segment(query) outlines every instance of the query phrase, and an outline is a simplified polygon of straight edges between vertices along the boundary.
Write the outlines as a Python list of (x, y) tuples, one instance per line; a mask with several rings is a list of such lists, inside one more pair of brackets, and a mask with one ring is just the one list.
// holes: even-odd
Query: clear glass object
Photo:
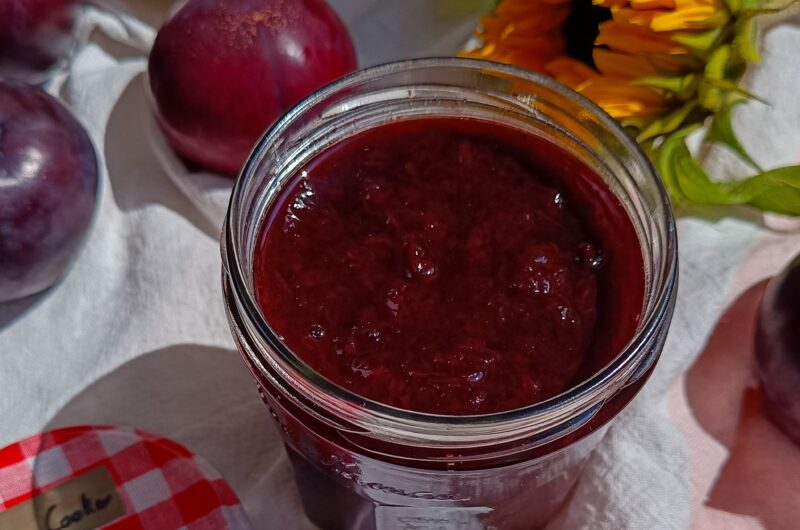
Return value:
[[(224, 298), (233, 335), (281, 432), (308, 517), (324, 529), (528, 529), (542, 526), (557, 511), (577, 479), (584, 462), (604, 434), (611, 420), (627, 405), (646, 380), (662, 350), (673, 311), (677, 279), (677, 245), (673, 215), (664, 189), (645, 155), (616, 122), (588, 100), (548, 78), (504, 65), (449, 57), (393, 63), (357, 72), (311, 95), (277, 122), (256, 145), (234, 189), (222, 237)], [(543, 137), (567, 150), (594, 170), (622, 202), (637, 232), (645, 265), (645, 294), (639, 327), (627, 346), (602, 370), (558, 396), (522, 409), (479, 416), (440, 416), (398, 409), (364, 399), (330, 382), (304, 364), (278, 339), (253, 298), (253, 260), (261, 221), (285, 184), (306, 161), (340, 141), (385, 122), (427, 116), (464, 117), (496, 122)]]

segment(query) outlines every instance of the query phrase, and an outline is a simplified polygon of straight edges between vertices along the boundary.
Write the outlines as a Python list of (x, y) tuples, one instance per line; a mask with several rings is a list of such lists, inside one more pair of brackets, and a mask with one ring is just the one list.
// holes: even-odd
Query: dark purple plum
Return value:
[(333, 10), (322, 0), (190, 0), (158, 33), (149, 59), (149, 79), (157, 117), (168, 141), (179, 154), (196, 163), (227, 174), (237, 174), (256, 140), (282, 113), (306, 96), (330, 81), (355, 69), (357, 57), (346, 29)]
[(43, 290), (55, 283), (64, 273), (84, 237), (91, 220), (97, 195), (98, 165), (95, 150), (85, 130), (66, 108), (55, 99), (38, 88), (0, 80), (0, 301), (14, 300)]
[(798, 444), (800, 444), (800, 255), (798, 255), (783, 272), (770, 281), (763, 297), (756, 327), (755, 345), (757, 374), (760, 380), (766, 400), (768, 413), (777, 425)]
[(41, 73), (49, 68), (73, 46), (72, 29), (76, 0), (0, 0), (0, 75), (9, 78), (17, 78), (27, 80), (41, 80)]

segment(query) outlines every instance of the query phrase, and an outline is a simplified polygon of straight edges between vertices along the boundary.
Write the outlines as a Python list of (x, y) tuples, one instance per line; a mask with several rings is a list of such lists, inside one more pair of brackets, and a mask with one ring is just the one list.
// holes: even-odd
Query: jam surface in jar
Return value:
[(643, 301), (644, 275), (640, 243), (624, 207), (598, 175), (572, 155), (549, 141), (511, 127), (474, 119), (434, 117), (410, 119), (381, 125), (340, 142), (312, 159), (292, 177), (264, 220), (254, 258), (255, 297), (268, 323), (294, 353), (323, 376), (361, 396), (404, 409), (447, 415), (485, 414), (524, 407), (559, 394), (602, 368), (625, 346), (636, 330)]

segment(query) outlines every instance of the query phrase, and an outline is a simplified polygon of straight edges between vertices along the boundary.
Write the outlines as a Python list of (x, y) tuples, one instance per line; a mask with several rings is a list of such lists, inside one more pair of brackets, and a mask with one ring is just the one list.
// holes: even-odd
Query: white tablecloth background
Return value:
[[(307, 527), (277, 434), (231, 341), (221, 304), (218, 229), (230, 182), (211, 175), (188, 175), (162, 142), (145, 99), (146, 51), (170, 1), (121, 0), (85, 10), (82, 19), (87, 41), (64, 73), (49, 88), (67, 103), (90, 131), (103, 165), (99, 207), (86, 245), (65, 281), (38, 297), (0, 306), (0, 447), (41, 430), (72, 424), (128, 424), (174, 438), (210, 460), (236, 489), (257, 529)], [(697, 524), (698, 511), (704, 510), (705, 494), (690, 468), (692, 444), (665, 397), (695, 360), (728, 303), (755, 282), (776, 272), (800, 247), (798, 233), (767, 231), (758, 215), (736, 220), (709, 212), (679, 220), (681, 275), (677, 310), (664, 354), (650, 382), (610, 431), (591, 460), (569, 504), (551, 526), (555, 529), (686, 529)], [(362, 66), (412, 56), (453, 54), (469, 36), (481, 1), (426, 1), (330, 0), (352, 31)], [(773, 105), (750, 104), (737, 115), (745, 142), (765, 166), (800, 162), (800, 62), (800, 29), (795, 18), (768, 32), (764, 62), (747, 76), (752, 89)], [(761, 520), (746, 514), (706, 513), (704, 526), (763, 528)], [(714, 148), (706, 162), (719, 176), (737, 171), (727, 155)]]

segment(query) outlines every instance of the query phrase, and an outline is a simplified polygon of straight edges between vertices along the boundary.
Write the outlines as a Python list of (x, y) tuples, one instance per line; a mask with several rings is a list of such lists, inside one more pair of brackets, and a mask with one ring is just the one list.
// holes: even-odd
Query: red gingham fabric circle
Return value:
[(33, 436), (0, 450), (0, 521), (3, 512), (103, 465), (114, 480), (125, 507), (125, 515), (101, 527), (105, 530), (251, 530), (250, 524), (234, 492), (215, 469), (206, 461), (172, 440), (131, 428), (106, 426), (82, 426), (65, 428)]

